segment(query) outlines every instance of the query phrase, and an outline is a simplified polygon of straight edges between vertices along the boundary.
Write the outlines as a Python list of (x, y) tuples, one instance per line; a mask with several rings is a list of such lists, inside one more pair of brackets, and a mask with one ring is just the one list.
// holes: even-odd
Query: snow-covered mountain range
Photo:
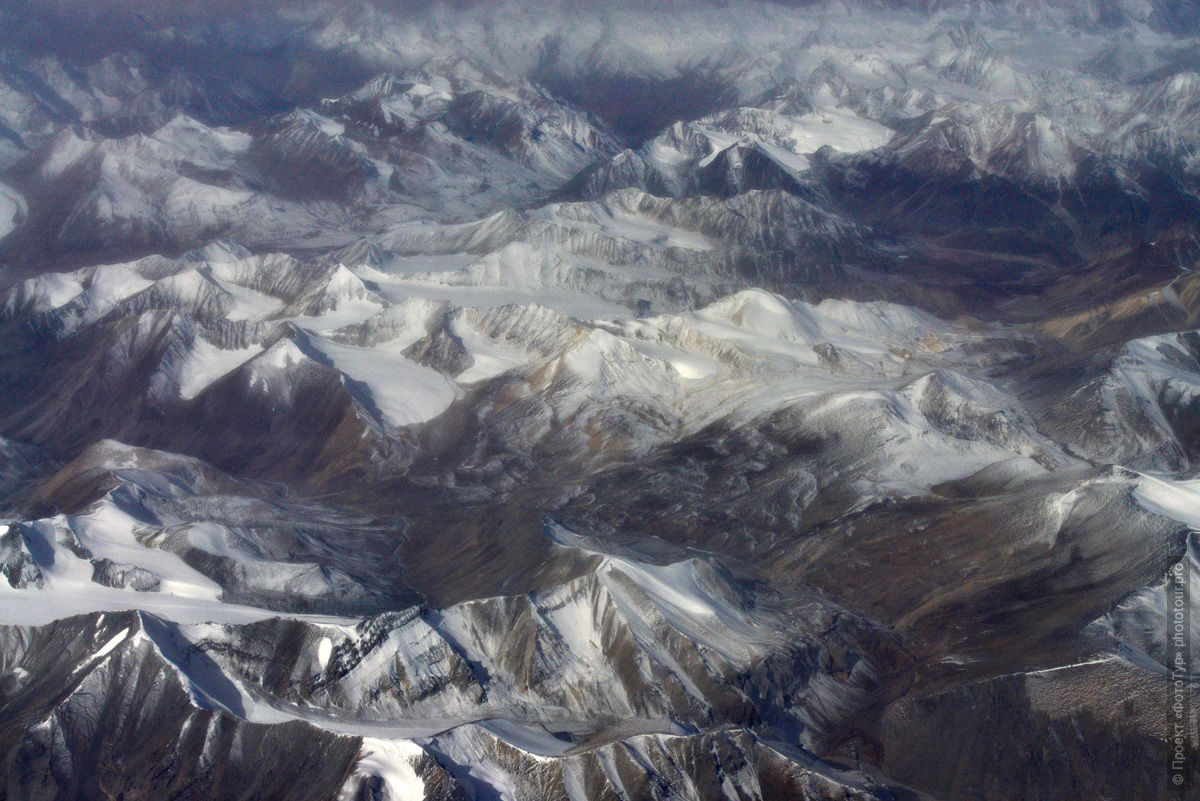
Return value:
[[(1200, 535), (1200, 11), (1175, 0), (874, 1), (354, 2), (284, 0), (256, 4), (39, 0), (0, 4), (0, 799), (678, 800), (1171, 798), (1175, 702), (1198, 710), (1199, 599)], [(1188, 736), (1181, 798), (1200, 786), (1200, 741)]]

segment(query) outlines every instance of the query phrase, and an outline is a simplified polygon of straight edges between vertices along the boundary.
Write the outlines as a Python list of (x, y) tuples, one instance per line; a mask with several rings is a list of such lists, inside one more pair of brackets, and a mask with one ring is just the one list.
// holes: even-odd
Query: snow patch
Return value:
[(412, 764), (424, 754), (423, 748), (413, 743), (400, 740), (385, 740), (374, 738), (365, 738), (362, 745), (362, 752), (356, 767), (357, 772), (382, 779), (387, 790), (390, 801), (422, 801), (426, 797), (425, 782), (416, 772)]

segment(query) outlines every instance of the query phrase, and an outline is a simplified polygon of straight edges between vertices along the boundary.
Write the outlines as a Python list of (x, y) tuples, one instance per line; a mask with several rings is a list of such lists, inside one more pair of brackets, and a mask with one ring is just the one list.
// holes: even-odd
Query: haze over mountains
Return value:
[(1200, 518), (1200, 15), (1188, 2), (925, 2), (303, 3), (44, 2), (0, 5), (0, 798), (573, 799), (1145, 799), (1196, 796), (1196, 738), (1188, 738), (1184, 786), (1171, 784), (1173, 672), (1184, 657), (1188, 705), (1199, 615), (1188, 620), (1187, 648), (1172, 643), (1175, 586), (1196, 587)]

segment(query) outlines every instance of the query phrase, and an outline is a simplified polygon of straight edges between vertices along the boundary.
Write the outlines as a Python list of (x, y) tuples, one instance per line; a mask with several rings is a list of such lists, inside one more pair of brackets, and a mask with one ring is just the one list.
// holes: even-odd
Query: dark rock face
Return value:
[[(335, 793), (354, 762), (357, 744), (353, 738), (333, 736), (300, 723), (256, 727), (222, 711), (196, 708), (174, 667), (165, 661), (149, 639), (132, 634), (142, 626), (135, 614), (121, 614), (104, 620), (70, 618), (33, 632), (28, 639), (12, 629), (6, 632), (6, 661), (31, 679), (3, 693), (5, 711), (0, 746), (3, 756), (6, 795), (16, 798), (100, 798), (164, 793), (181, 799), (213, 796), (326, 799)], [(81, 657), (74, 670), (62, 672), (64, 647)], [(89, 656), (88, 643), (112, 646), (104, 656)]]

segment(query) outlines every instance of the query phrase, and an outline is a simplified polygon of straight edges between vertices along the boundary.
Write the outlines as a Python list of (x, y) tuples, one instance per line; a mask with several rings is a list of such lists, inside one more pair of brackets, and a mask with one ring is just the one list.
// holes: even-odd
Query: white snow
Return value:
[(119, 646), (130, 635), (130, 629), (126, 628), (121, 632), (115, 635), (111, 638), (100, 648), (94, 653), (92, 658), (97, 660), (102, 658)]
[(327, 615), (307, 615), (286, 613), (199, 597), (175, 596), (160, 592), (142, 592), (104, 587), (91, 582), (90, 568), (86, 578), (75, 582), (58, 581), (51, 587), (41, 589), (31, 588), (19, 590), (0, 583), (0, 620), (9, 625), (40, 626), (68, 617), (99, 612), (144, 611), (174, 622), (192, 624), (209, 622), (236, 625), (283, 617), (325, 624), (352, 625), (356, 620)]
[(1153, 512), (1184, 524), (1200, 532), (1200, 480), (1176, 480), (1146, 475), (1140, 475), (1134, 495), (1141, 505)]
[(26, 204), (24, 198), (12, 188), (0, 182), (0, 240), (8, 236), (16, 226), (18, 222), (23, 216), (26, 210)]
[(249, 384), (257, 390), (266, 393), (271, 392), (278, 382), (285, 379), (290, 370), (304, 363), (311, 361), (291, 339), (283, 338), (264, 351), (250, 362)]
[(548, 758), (561, 757), (572, 746), (572, 742), (551, 735), (543, 726), (535, 724), (525, 724), (507, 719), (493, 718), (482, 721), (475, 725), (500, 740), (528, 754)]
[(213, 555), (239, 558), (244, 558), (245, 554), (238, 551), (231, 542), (229, 529), (222, 525), (208, 521), (195, 521), (188, 524), (184, 530), (188, 543), (193, 547)]
[(473, 359), (473, 365), (455, 377), (457, 382), (464, 385), (493, 378), (509, 370), (517, 368), (529, 362), (529, 355), (525, 352), (492, 340), (481, 335), (468, 325), (455, 324), (453, 330)]
[(356, 766), (356, 771), (381, 778), (386, 786), (390, 801), (422, 801), (426, 798), (425, 783), (413, 769), (413, 763), (424, 754), (423, 748), (413, 743), (401, 740), (386, 740), (375, 738), (365, 738), (362, 745), (362, 754)]
[(186, 401), (195, 398), (206, 388), (262, 352), (262, 347), (250, 346), (246, 348), (226, 350), (218, 347), (198, 337), (179, 368), (179, 394)]
[(177, 555), (160, 549), (147, 547), (137, 541), (135, 533), (143, 525), (120, 507), (123, 503), (137, 504), (132, 498), (126, 501), (118, 496), (126, 491), (120, 487), (111, 498), (116, 502), (102, 501), (85, 515), (64, 520), (77, 537), (81, 545), (97, 558), (108, 558), (119, 564), (136, 565), (150, 571), (162, 581), (162, 594), (180, 598), (191, 598), (216, 601), (220, 596), (221, 588), (213, 581), (189, 566)]
[[(831, 102), (811, 114), (795, 119), (789, 137), (793, 151), (804, 154), (813, 153), (827, 145), (841, 152), (855, 152), (877, 148), (887, 143), (892, 135), (892, 131), (879, 123), (865, 119), (847, 109), (838, 107)], [(825, 97), (818, 96), (819, 101)]]
[(323, 670), (328, 664), (332, 654), (333, 646), (332, 640), (328, 637), (322, 637), (318, 644), (317, 655), (318, 667)]
[(393, 342), (370, 348), (361, 348), (340, 344), (324, 339), (313, 339), (314, 345), (339, 371), (368, 390), (371, 401), (386, 422), (393, 426), (402, 427), (427, 421), (441, 414), (460, 395), (460, 391), (453, 381), (437, 371), (414, 362), (404, 356), (401, 349)]
[(661, 607), (673, 610), (689, 621), (694, 619), (715, 617), (717, 613), (712, 600), (698, 584), (692, 563), (684, 562), (662, 566), (640, 565), (627, 561), (613, 558), (612, 563), (614, 569), (630, 578), (651, 598)]

